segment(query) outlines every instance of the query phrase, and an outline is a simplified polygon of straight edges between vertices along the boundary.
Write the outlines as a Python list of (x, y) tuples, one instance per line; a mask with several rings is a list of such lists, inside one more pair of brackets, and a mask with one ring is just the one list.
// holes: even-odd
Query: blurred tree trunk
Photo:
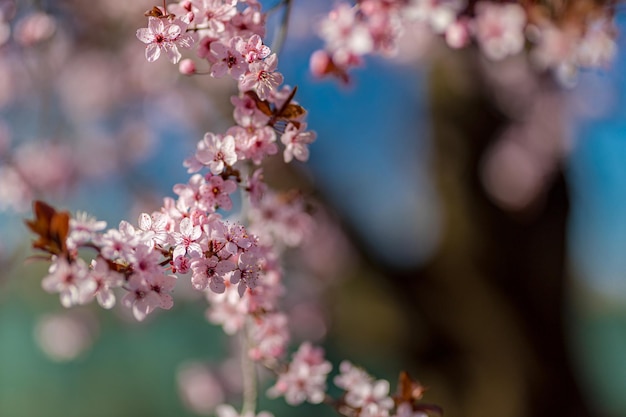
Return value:
[[(485, 96), (484, 88), (474, 85), (469, 94), (454, 87), (454, 78), (461, 72), (470, 71), (469, 80), (481, 80), (478, 69), (448, 64), (433, 68), (429, 82), (431, 117), (434, 136), (434, 176), (441, 203), (443, 229), (441, 242), (436, 254), (426, 265), (411, 270), (400, 270), (379, 260), (363, 246), (358, 247), (365, 261), (389, 280), (409, 322), (424, 323), (426, 335), (416, 330), (409, 335), (408, 350), (418, 377), (429, 388), (425, 400), (443, 406), (446, 415), (457, 417), (586, 417), (592, 415), (585, 403), (573, 374), (564, 319), (565, 288), (567, 284), (566, 263), (566, 234), (569, 202), (566, 184), (562, 174), (550, 185), (543, 206), (532, 213), (518, 214), (507, 212), (494, 205), (485, 192), (478, 175), (480, 162), (485, 150), (506, 121)], [(362, 241), (357, 230), (352, 230), (354, 243)]]
[[(387, 275), (397, 286), (398, 294), (411, 294), (405, 305), (427, 321), (430, 332), (427, 343), (417, 342), (413, 347), (418, 369), (445, 370), (441, 383), (445, 385), (449, 398), (440, 398), (444, 404), (452, 404), (447, 415), (473, 417), (517, 417), (590, 416), (573, 375), (564, 319), (566, 275), (566, 233), (569, 202), (566, 184), (561, 175), (551, 184), (543, 206), (533, 213), (519, 214), (507, 212), (494, 205), (485, 192), (479, 177), (480, 162), (486, 148), (506, 121), (484, 95), (485, 88), (473, 88), (468, 96), (451, 87), (457, 71), (470, 71), (472, 79), (480, 80), (479, 70), (454, 66), (456, 72), (446, 72), (451, 66), (433, 68), (429, 85), (434, 137), (435, 179), (441, 200), (443, 228), (442, 242), (437, 254), (423, 269), (416, 271), (395, 271), (394, 276)], [(437, 396), (437, 388), (432, 386), (433, 401)]]

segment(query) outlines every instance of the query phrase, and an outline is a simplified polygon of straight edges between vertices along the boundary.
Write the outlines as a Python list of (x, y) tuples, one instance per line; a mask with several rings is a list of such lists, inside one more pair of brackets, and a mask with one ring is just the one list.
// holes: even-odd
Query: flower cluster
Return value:
[(433, 34), (442, 36), (450, 48), (462, 48), (474, 41), (487, 58), (498, 61), (521, 52), (527, 43), (532, 45), (531, 59), (539, 70), (550, 69), (563, 81), (580, 67), (599, 67), (611, 61), (616, 51), (615, 32), (612, 21), (611, 8), (599, 2), (583, 1), (567, 3), (530, 1), (521, 3), (507, 2), (452, 0), (358, 0), (355, 5), (340, 1), (319, 25), (318, 33), (325, 42), (325, 49), (317, 51), (312, 55), (310, 63), (312, 72), (319, 76), (334, 75), (347, 82), (349, 68), (362, 64), (363, 55), (374, 53), (389, 55), (397, 52), (399, 39), (413, 25), (427, 28)]
[[(167, 11), (156, 7), (150, 12), (148, 27), (137, 30), (137, 38), (146, 44), (146, 58), (150, 61), (157, 60), (162, 50), (174, 64), (181, 60), (180, 48), (195, 48), (197, 57), (209, 66), (209, 74), (215, 78), (230, 77), (237, 81), (240, 94), (232, 98), (236, 125), (227, 130), (222, 136), (208, 133), (198, 147), (195, 157), (185, 162), (192, 173), (202, 166), (208, 166), (214, 175), (219, 175), (227, 167), (239, 160), (251, 160), (258, 166), (264, 157), (278, 153), (277, 132), (284, 147), (284, 158), (287, 163), (294, 158), (305, 162), (309, 156), (308, 145), (316, 139), (315, 133), (307, 130), (304, 109), (294, 101), (295, 89), (286, 86), (280, 87), (284, 79), (283, 75), (277, 71), (278, 57), (261, 39), (265, 34), (265, 16), (257, 0), (188, 0), (170, 5)], [(188, 76), (197, 72), (195, 62), (186, 59), (181, 62), (180, 71)]]

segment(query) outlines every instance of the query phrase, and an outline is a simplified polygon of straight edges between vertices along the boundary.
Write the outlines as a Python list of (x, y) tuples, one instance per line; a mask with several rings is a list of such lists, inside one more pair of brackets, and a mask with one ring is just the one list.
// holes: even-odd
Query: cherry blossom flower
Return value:
[(67, 244), (69, 248), (75, 249), (79, 246), (86, 243), (97, 239), (97, 232), (104, 230), (106, 227), (106, 222), (97, 220), (96, 218), (84, 212), (78, 212), (75, 217), (70, 218), (70, 232), (67, 240)]
[(224, 293), (225, 289), (224, 279), (228, 273), (232, 272), (236, 266), (231, 260), (220, 260), (215, 256), (208, 258), (196, 258), (191, 261), (191, 267), (193, 271), (191, 280), (194, 287), (198, 290), (204, 290), (208, 287), (214, 292), (219, 294)]
[(200, 226), (194, 226), (190, 218), (187, 217), (181, 220), (180, 225), (180, 232), (173, 232), (172, 235), (176, 245), (173, 252), (173, 257), (184, 256), (187, 254), (193, 258), (202, 256), (203, 251), (201, 246), (198, 242), (202, 235), (202, 230)]
[(206, 181), (202, 175), (198, 174), (193, 174), (190, 178), (187, 184), (176, 184), (173, 188), (173, 190), (179, 197), (175, 204), (177, 211), (181, 212), (181, 218), (187, 216), (191, 209), (197, 207), (199, 202), (203, 198), (200, 193), (200, 187), (206, 183)]
[[(188, 272), (191, 267), (191, 260), (188, 258), (184, 256), (181, 255), (176, 257), (171, 262), (172, 268), (172, 272), (175, 273), (185, 274), (188, 273)], [(197, 259), (199, 258), (195, 258), (193, 259)]]
[(284, 132), (281, 138), (281, 142), (285, 145), (284, 156), (285, 163), (291, 162), (294, 157), (303, 162), (308, 160), (309, 156), (309, 150), (306, 145), (310, 144), (316, 140), (316, 133), (311, 131), (305, 131), (306, 127), (306, 123), (302, 123), (299, 127), (290, 122), (286, 127)]
[(208, 131), (204, 137), (203, 141), (199, 141), (195, 157), (201, 164), (208, 166), (212, 174), (217, 175), (223, 172), (226, 166), (232, 166), (237, 162), (238, 158), (235, 148), (235, 140), (233, 136), (229, 135), (224, 136), (220, 135), (216, 135)]
[(468, 19), (460, 19), (450, 24), (446, 29), (445, 34), (445, 39), (448, 46), (452, 48), (457, 49), (461, 48), (469, 44), (470, 40), (470, 28)]
[(253, 207), (256, 207), (262, 199), (263, 196), (267, 189), (267, 186), (263, 180), (263, 169), (259, 167), (248, 179), (248, 183), (246, 189), (248, 192), (250, 201)]
[(238, 293), (242, 298), (247, 288), (252, 289), (256, 287), (259, 274), (258, 259), (256, 255), (250, 251), (246, 251), (239, 256), (237, 268), (231, 276), (230, 281), (233, 284), (238, 284)]
[(242, 38), (237, 36), (230, 39), (227, 44), (217, 41), (211, 43), (210, 48), (211, 55), (208, 58), (211, 63), (211, 77), (220, 78), (228, 74), (237, 81), (248, 69), (248, 64), (245, 58), (239, 51), (239, 44), (243, 42)]
[(42, 288), (46, 291), (52, 293), (59, 293), (61, 304), (67, 308), (80, 303), (80, 287), (84, 285), (88, 272), (87, 266), (83, 260), (79, 258), (74, 262), (70, 263), (63, 257), (57, 257), (50, 266), (49, 271), (49, 275), (44, 278), (42, 282)]
[(316, 404), (320, 403), (325, 399), (326, 385), (326, 378), (332, 367), (330, 363), (324, 359), (324, 353), (322, 349), (318, 347), (314, 347), (308, 342), (302, 344), (294, 355), (289, 365), (287, 372), (280, 374), (276, 384), (268, 390), (268, 395), (276, 397), (284, 394), (286, 403), (293, 405), (298, 405), (305, 401)]
[(243, 56), (244, 56), (248, 63), (253, 63), (257, 61), (261, 61), (270, 55), (271, 51), (269, 47), (263, 44), (261, 37), (257, 34), (253, 34), (246, 42), (239, 43), (239, 50)]
[(171, 21), (166, 18), (159, 18), (150, 16), (148, 23), (148, 28), (144, 28), (138, 29), (136, 35), (139, 40), (146, 44), (145, 58), (150, 62), (156, 61), (160, 56), (163, 51), (170, 61), (175, 64), (181, 59), (181, 54), (177, 48), (190, 48), (194, 42), (192, 36), (186, 33), (188, 23), (178, 18)]
[(200, 193), (203, 199), (203, 208), (207, 210), (213, 210), (216, 208), (221, 208), (225, 210), (232, 210), (232, 201), (229, 195), (237, 190), (237, 186), (233, 180), (225, 180), (220, 176), (209, 175), (206, 182), (200, 188)]
[(225, 283), (225, 290), (222, 294), (211, 291), (206, 291), (206, 296), (210, 306), (207, 310), (206, 315), (207, 320), (212, 323), (217, 325), (221, 325), (224, 332), (229, 335), (237, 333), (243, 326), (249, 313), (248, 304), (248, 297), (240, 297), (236, 286), (227, 281)]
[(202, 27), (207, 27), (210, 34), (214, 36), (226, 31), (226, 25), (237, 13), (236, 5), (238, 0), (193, 0), (192, 2), (198, 9), (197, 15), (198, 25)]
[(264, 244), (277, 244), (281, 243), (293, 247), (299, 246), (311, 232), (313, 221), (310, 215), (306, 213), (303, 200), (297, 196), (288, 197), (275, 192), (267, 191), (262, 198), (249, 212), (249, 217), (252, 221), (251, 230), (254, 234), (258, 235)]
[(127, 255), (126, 260), (132, 267), (133, 272), (134, 272), (148, 278), (153, 275), (161, 273), (161, 268), (159, 264), (161, 260), (161, 253), (156, 250), (155, 251), (153, 246), (143, 241), (142, 243), (138, 244), (132, 252)]
[(349, 62), (353, 61), (355, 56), (360, 56), (372, 52), (374, 45), (371, 35), (367, 26), (357, 18), (357, 8), (353, 7), (346, 3), (341, 3), (319, 24), (319, 31), (320, 35), (326, 42), (328, 50), (332, 53), (333, 59), (338, 65), (344, 65)]
[(258, 361), (272, 359), (278, 359), (284, 355), (289, 338), (289, 332), (287, 326), (287, 316), (282, 313), (274, 313), (270, 314), (265, 314), (253, 321), (253, 325), (249, 333), (254, 346), (249, 350), (248, 354), (253, 360)]
[(85, 284), (80, 287), (79, 292), (80, 303), (84, 304), (90, 301), (95, 297), (99, 305), (106, 309), (112, 308), (115, 304), (116, 300), (115, 295), (112, 289), (119, 287), (124, 283), (124, 277), (117, 272), (110, 269), (106, 261), (102, 258), (91, 260), (91, 268), (85, 280)]
[(245, 38), (256, 34), (261, 37), (264, 37), (266, 32), (266, 14), (261, 12), (261, 4), (255, 0), (246, 0), (245, 3), (249, 6), (240, 13), (236, 14), (230, 21), (231, 27), (235, 29), (239, 35)]
[(334, 382), (336, 386), (345, 390), (349, 390), (351, 386), (356, 386), (364, 384), (368, 384), (372, 381), (372, 377), (363, 369), (355, 366), (349, 361), (342, 361), (340, 365), (340, 374), (334, 377)]
[(449, 27), (455, 22), (457, 14), (465, 7), (465, 1), (461, 0), (411, 0), (409, 4), (403, 11), (405, 18), (412, 19), (427, 23), (435, 33), (440, 34), (445, 33)]
[(346, 390), (345, 399), (346, 404), (351, 407), (356, 409), (360, 409), (360, 415), (369, 417), (380, 416), (388, 416), (389, 410), (393, 409), (394, 403), (393, 399), (389, 395), (389, 382), (385, 380), (375, 380), (364, 371), (353, 366), (350, 362), (344, 361), (340, 366), (340, 374), (335, 377), (334, 381), (337, 386)]
[(250, 64), (249, 71), (239, 80), (239, 89), (242, 91), (254, 90), (262, 101), (263, 100), (267, 99), (271, 90), (275, 90), (283, 82), (283, 78), (282, 74), (276, 71), (277, 63), (277, 58), (276, 54), (273, 54), (264, 60)]
[(521, 5), (514, 3), (499, 4), (490, 2), (482, 1), (476, 4), (475, 8), (476, 12), (476, 16), (473, 27), (476, 38), (481, 49), (488, 58), (494, 60), (500, 60), (510, 55), (514, 55), (518, 53), (523, 49), (525, 41), (524, 32), (524, 28), (526, 24), (526, 14)]
[(610, 32), (614, 30), (610, 21), (603, 19), (597, 19), (589, 24), (578, 47), (577, 56), (578, 62), (581, 66), (590, 67), (602, 67), (613, 61), (617, 51), (617, 46), (614, 37)]
[(118, 258), (126, 258), (131, 253), (133, 249), (140, 241), (140, 237), (132, 225), (125, 221), (121, 221), (118, 229), (110, 229), (101, 237), (101, 255), (105, 258), (111, 260), (115, 260)]
[(275, 130), (268, 126), (264, 126), (260, 128), (250, 127), (246, 128), (239, 126), (233, 126), (227, 132), (235, 137), (237, 153), (244, 159), (252, 160), (256, 165), (260, 165), (263, 160), (269, 155), (274, 155), (278, 153), (278, 147), (276, 143), (276, 135)]
[(261, 112), (256, 105), (255, 101), (247, 95), (242, 95), (241, 97), (237, 96), (231, 96), (231, 102), (234, 106), (233, 116), (236, 123), (240, 126), (246, 128), (261, 128), (267, 125), (270, 117)]
[(244, 227), (240, 225), (216, 222), (211, 225), (209, 233), (209, 237), (217, 246), (221, 248), (220, 255), (225, 258), (231, 255), (235, 255), (248, 249), (254, 245), (254, 239), (250, 237)]
[(163, 213), (156, 212), (151, 215), (143, 212), (140, 216), (138, 222), (139, 229), (144, 233), (144, 239), (150, 241), (156, 245), (165, 245), (169, 240), (169, 236), (167, 228), (168, 224), (168, 217)]
[(152, 276), (147, 279), (137, 274), (132, 274), (128, 280), (127, 285), (129, 291), (123, 299), (122, 302), (126, 307), (131, 308), (134, 316), (138, 321), (143, 321), (147, 315), (154, 311), (158, 307), (164, 309), (170, 309), (173, 305), (173, 299), (169, 293), (175, 285), (176, 279), (175, 275), (158, 275)]
[(389, 382), (385, 380), (379, 380), (368, 384), (364, 384), (353, 387), (346, 393), (346, 403), (354, 408), (361, 409), (361, 416), (367, 416), (376, 417), (388, 415), (388, 413), (394, 405), (393, 400), (389, 395)]

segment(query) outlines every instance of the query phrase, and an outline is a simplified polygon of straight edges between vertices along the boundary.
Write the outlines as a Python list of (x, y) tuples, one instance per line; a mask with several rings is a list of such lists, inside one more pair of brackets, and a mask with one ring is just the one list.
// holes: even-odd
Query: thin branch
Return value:
[(249, 356), (250, 343), (249, 330), (249, 326), (245, 326), (241, 334), (242, 334), (241, 353), (243, 380), (243, 403), (241, 415), (245, 415), (248, 413), (255, 415), (257, 399), (257, 379), (255, 363)]
[(281, 23), (276, 33), (272, 42), (272, 49), (275, 53), (279, 54), (283, 46), (286, 39), (287, 33), (291, 12), (292, 0), (285, 0), (281, 3), (283, 3), (285, 7), (282, 18)]

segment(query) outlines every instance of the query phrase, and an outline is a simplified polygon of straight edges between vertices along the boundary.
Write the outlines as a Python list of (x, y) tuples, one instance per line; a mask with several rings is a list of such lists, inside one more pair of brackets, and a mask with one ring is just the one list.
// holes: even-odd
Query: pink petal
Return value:
[(164, 29), (164, 25), (161, 19), (154, 17), (149, 17), (148, 28), (153, 34), (163, 33)]
[(150, 43), (152, 44), (147, 45), (145, 53), (146, 58), (149, 62), (153, 62), (157, 60), (160, 56), (161, 51), (158, 45), (154, 43)]
[(148, 44), (153, 42), (154, 40), (154, 36), (152, 32), (149, 29), (145, 28), (141, 28), (137, 30), (136, 35), (139, 40), (144, 43)]

